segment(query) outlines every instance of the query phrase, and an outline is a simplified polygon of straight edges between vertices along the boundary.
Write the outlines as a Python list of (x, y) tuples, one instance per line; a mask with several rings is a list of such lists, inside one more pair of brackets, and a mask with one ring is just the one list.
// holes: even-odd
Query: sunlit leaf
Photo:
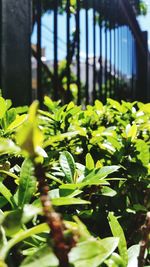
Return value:
[(127, 132), (127, 138), (131, 138), (131, 140), (132, 142), (135, 138), (137, 134), (137, 125), (135, 124), (133, 124), (129, 129)]
[(10, 139), (0, 138), (0, 153), (1, 155), (6, 154), (14, 154), (20, 152), (20, 148), (11, 140)]
[(143, 165), (147, 166), (149, 164), (150, 158), (149, 148), (147, 143), (143, 140), (139, 140), (141, 139), (137, 140), (135, 145), (138, 152), (137, 157), (143, 164)]
[(114, 213), (110, 212), (108, 217), (109, 219), (109, 221), (110, 227), (114, 237), (118, 237), (119, 238), (119, 242), (118, 247), (120, 255), (124, 260), (124, 261), (127, 266), (128, 260), (127, 246), (126, 241), (123, 230), (117, 219), (113, 214)]
[(72, 264), (74, 264), (75, 267), (84, 267), (82, 266), (91, 267), (97, 267), (104, 262), (109, 255), (115, 250), (118, 244), (118, 238), (117, 238), (109, 237), (111, 238), (106, 238), (99, 241), (97, 240), (91, 240), (79, 243), (77, 245), (75, 248), (73, 248), (69, 254), (69, 259)]
[(27, 115), (25, 114), (21, 115), (17, 115), (16, 119), (8, 126), (7, 131), (11, 131), (18, 127), (24, 122), (26, 121), (27, 117)]
[(56, 198), (54, 199), (53, 197), (52, 202), (52, 203), (54, 206), (58, 206), (73, 205), (77, 205), (90, 204), (90, 202), (88, 201), (76, 198), (60, 197), (61, 198)]
[(7, 109), (7, 105), (5, 99), (2, 97), (0, 97), (0, 118), (1, 120), (4, 116)]
[(90, 170), (94, 169), (94, 161), (90, 153), (89, 152), (86, 156), (86, 166), (88, 170)]
[(51, 248), (47, 246), (43, 246), (42, 248), (38, 249), (35, 253), (30, 256), (29, 256), (26, 258), (25, 259), (20, 266), (21, 267), (36, 267), (40, 265), (42, 266), (40, 267), (55, 267), (59, 266), (59, 262), (57, 258)]
[(11, 191), (1, 182), (0, 183), (0, 192), (4, 197), (11, 205), (13, 207), (14, 207), (13, 198)]

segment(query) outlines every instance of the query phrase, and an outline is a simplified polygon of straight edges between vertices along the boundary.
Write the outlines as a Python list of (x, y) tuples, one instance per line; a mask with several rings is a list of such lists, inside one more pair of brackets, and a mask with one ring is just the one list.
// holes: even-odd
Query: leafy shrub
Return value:
[[(84, 266), (90, 267), (107, 266), (133, 266), (137, 266), (137, 259), (140, 247), (138, 244), (142, 237), (139, 229), (145, 220), (146, 214), (149, 209), (149, 176), (150, 170), (149, 157), (150, 105), (136, 102), (132, 103), (123, 102), (121, 104), (109, 98), (105, 106), (97, 99), (94, 106), (88, 106), (84, 109), (75, 105), (71, 102), (67, 105), (61, 106), (59, 102), (53, 102), (45, 96), (45, 105), (48, 111), (38, 110), (38, 103), (34, 102), (29, 109), (25, 107), (11, 108), (11, 100), (4, 100), (1, 96), (0, 101), (0, 171), (1, 175), (0, 182), (0, 266), (10, 266), (33, 267), (40, 263), (42, 267), (66, 266), (73, 266), (77, 267)], [(143, 261), (144, 255), (138, 257)], [(146, 248), (148, 243), (148, 236), (147, 238)], [(147, 263), (149, 264), (148, 254)]]

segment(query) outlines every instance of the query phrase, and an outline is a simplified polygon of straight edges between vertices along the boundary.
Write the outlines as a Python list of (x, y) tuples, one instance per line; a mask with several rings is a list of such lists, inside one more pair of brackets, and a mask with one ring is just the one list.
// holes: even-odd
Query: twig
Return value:
[(36, 177), (38, 178), (39, 184), (39, 189), (41, 202), (43, 207), (43, 211), (48, 225), (49, 225), (50, 229), (50, 234), (52, 238), (54, 251), (58, 259), (59, 259), (60, 267), (67, 267), (69, 266), (68, 255), (69, 252), (74, 245), (75, 247), (75, 242), (73, 236), (72, 236), (70, 240), (66, 240), (64, 236), (64, 234), (65, 226), (61, 217), (60, 214), (56, 213), (53, 208), (52, 204), (48, 195), (49, 188), (46, 182), (46, 179), (45, 172), (41, 164), (36, 165)]
[(142, 231), (142, 239), (140, 243), (140, 251), (138, 259), (138, 267), (144, 267), (145, 261), (145, 252), (148, 247), (148, 244), (150, 240), (149, 241), (150, 229), (150, 212), (148, 212), (146, 218), (145, 224), (143, 225), (141, 229)]

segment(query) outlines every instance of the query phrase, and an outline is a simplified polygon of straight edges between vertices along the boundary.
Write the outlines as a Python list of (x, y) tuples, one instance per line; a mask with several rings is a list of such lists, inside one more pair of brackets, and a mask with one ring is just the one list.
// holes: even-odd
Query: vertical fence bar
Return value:
[[(119, 38), (120, 38), (120, 82), (122, 82), (122, 26), (120, 27), (120, 35), (119, 35)], [(120, 85), (121, 85), (121, 84)], [(121, 86), (120, 86), (121, 87)], [(122, 88), (121, 88), (122, 89)]]
[(107, 50), (108, 46), (107, 48), (108, 44), (107, 33), (108, 32), (107, 27), (107, 19), (105, 22), (105, 88), (104, 101), (106, 101), (107, 95), (108, 86), (107, 85), (108, 78), (107, 71)]
[(70, 57), (70, 52), (71, 54), (70, 47), (70, 0), (67, 0), (67, 11), (66, 9), (67, 13), (67, 62), (66, 66), (67, 72), (67, 102), (71, 101), (70, 100), (70, 77), (71, 79), (70, 74), (70, 62), (71, 64)]
[(77, 8), (76, 23), (77, 39), (77, 79), (78, 95), (78, 101), (77, 99), (78, 106), (81, 102), (81, 88), (80, 73), (80, 0), (78, 0), (77, 3)]
[(110, 96), (112, 96), (112, 36), (111, 23), (110, 25), (110, 67), (109, 72), (110, 70), (109, 80), (110, 92)]
[(86, 86), (85, 84), (86, 92), (86, 104), (90, 103), (89, 102), (89, 57), (88, 59), (89, 55), (89, 28), (88, 13), (88, 1), (86, 1), (85, 20), (86, 18), (86, 30), (85, 28), (86, 36)]
[(136, 70), (136, 58), (135, 53), (136, 55), (135, 48), (135, 41), (133, 36), (131, 34), (132, 42), (132, 96), (134, 100), (135, 94), (135, 87), (137, 78), (137, 74), (135, 68)]
[(135, 48), (134, 39), (131, 33), (132, 47), (132, 93), (133, 99), (135, 97), (134, 86), (135, 82), (134, 84), (134, 75), (135, 61)]
[(117, 50), (118, 48), (117, 57), (117, 65), (118, 69), (117, 74), (118, 72), (117, 77), (117, 92), (119, 92), (120, 82), (120, 46), (119, 31), (119, 26), (118, 24), (117, 31)]
[(114, 76), (114, 80), (113, 78), (114, 87), (113, 85), (114, 89), (114, 95), (116, 91), (116, 70), (117, 66), (116, 53), (116, 25), (114, 25), (114, 45), (113, 43), (114, 47), (114, 50), (113, 48), (114, 52), (114, 66), (113, 70), (114, 74), (113, 73)]
[(95, 100), (97, 96), (96, 91), (96, 15), (95, 4), (95, 0), (93, 0), (93, 103), (94, 101)]
[(129, 27), (128, 28), (128, 41), (129, 53), (128, 60), (128, 64), (129, 68), (128, 66), (129, 70), (130, 82), (130, 89), (132, 97), (132, 101), (133, 99), (133, 93), (132, 78), (132, 62), (133, 58), (132, 49), (132, 42), (131, 33)]
[(53, 82), (54, 86), (54, 100), (57, 100), (58, 98), (58, 19), (57, 15), (58, 11), (58, 0), (55, 0), (54, 3), (54, 84)]
[(99, 96), (101, 100), (102, 98), (102, 75), (103, 71), (102, 56), (102, 25), (101, 18), (99, 18), (99, 44), (100, 42), (99, 49), (100, 49), (99, 52), (100, 53), (99, 60), (100, 71), (99, 76)]
[(43, 100), (42, 83), (42, 73), (41, 50), (41, 19), (42, 9), (41, 0), (37, 0), (37, 97), (40, 103), (40, 106), (42, 106)]
[[(129, 30), (128, 26), (126, 27), (127, 29), (127, 70), (128, 76), (130, 80), (131, 71), (130, 66), (131, 49), (129, 48), (131, 48), (130, 45)], [(131, 90), (131, 84), (129, 79), (129, 84), (130, 92)]]
[(11, 99), (14, 106), (26, 105), (30, 104), (32, 100), (31, 81), (31, 45), (30, 41), (31, 33), (31, 1), (26, 0), (22, 1), (10, 0), (0, 0), (1, 10), (1, 63), (1, 85), (3, 96), (7, 98)]

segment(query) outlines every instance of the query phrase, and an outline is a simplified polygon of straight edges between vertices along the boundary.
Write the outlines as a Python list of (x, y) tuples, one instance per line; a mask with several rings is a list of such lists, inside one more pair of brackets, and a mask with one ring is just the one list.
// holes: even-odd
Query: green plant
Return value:
[[(27, 107), (11, 108), (11, 100), (5, 100), (0, 97), (0, 216), (0, 267), (9, 266), (33, 267), (40, 263), (42, 267), (59, 266), (73, 266), (77, 267), (84, 266), (109, 266), (129, 266), (139, 255), (141, 235), (137, 230), (144, 222), (146, 214), (149, 209), (149, 111), (149, 104), (122, 102), (122, 105), (110, 98), (105, 106), (97, 100), (94, 106), (88, 106), (84, 109), (75, 105), (72, 102), (61, 107), (60, 102), (53, 102), (45, 96), (45, 104), (48, 110), (38, 110), (38, 103), (34, 102), (29, 109)], [(147, 264), (149, 264), (149, 254), (147, 253)], [(145, 252), (149, 241), (147, 237)]]

